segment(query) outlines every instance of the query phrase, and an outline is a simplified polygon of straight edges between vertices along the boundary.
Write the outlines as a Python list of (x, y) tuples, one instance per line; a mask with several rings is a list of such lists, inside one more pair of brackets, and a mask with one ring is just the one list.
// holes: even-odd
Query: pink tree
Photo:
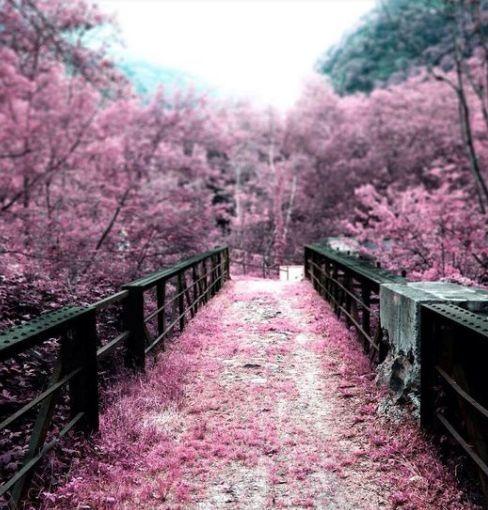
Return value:
[(382, 195), (371, 185), (365, 185), (357, 189), (356, 194), (360, 202), (355, 222), (348, 222), (345, 229), (363, 243), (365, 251), (371, 254), (385, 266), (395, 271), (406, 270), (409, 278), (431, 280), (447, 279), (467, 284), (478, 282), (488, 283), (488, 254), (486, 238), (486, 218), (478, 211), (476, 203), (469, 195), (467, 191), (458, 187), (459, 177), (458, 172), (451, 168), (435, 169), (428, 173), (437, 181), (437, 186), (429, 188), (422, 185), (412, 186), (400, 192), (394, 184)]
[[(210, 152), (220, 149), (223, 140), (209, 105), (191, 91), (170, 96), (161, 91), (145, 105), (134, 95), (129, 84), (101, 51), (89, 50), (82, 40), (87, 33), (108, 20), (83, 2), (70, 3), (24, 0), (5, 2), (0, 13), (0, 168), (0, 230), (2, 275), (10, 291), (8, 301), (19, 301), (18, 292), (30, 291), (28, 300), (65, 299), (68, 292), (80, 296), (131, 278), (135, 273), (174, 261), (184, 253), (200, 250), (215, 244), (220, 234), (216, 226), (220, 209), (213, 203), (214, 191), (210, 184), (216, 174), (209, 157)], [(45, 293), (43, 298), (36, 297), (38, 291)]]

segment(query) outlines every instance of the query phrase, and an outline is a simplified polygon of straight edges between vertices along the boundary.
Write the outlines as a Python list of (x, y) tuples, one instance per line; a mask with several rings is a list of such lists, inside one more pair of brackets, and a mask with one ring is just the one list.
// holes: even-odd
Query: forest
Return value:
[[(138, 81), (138, 59), (125, 67), (114, 55), (110, 34), (118, 34), (117, 21), (89, 0), (0, 0), (0, 446), (0, 473), (10, 479), (0, 487), (0, 507), (125, 509), (243, 508), (322, 508), (479, 509), (488, 485), (466, 462), (468, 454), (486, 476), (486, 385), (483, 378), (487, 331), (486, 292), (463, 288), (463, 304), (453, 296), (449, 302), (406, 305), (398, 297), (416, 281), (451, 282), (488, 289), (488, 2), (484, 0), (383, 0), (317, 61), (296, 102), (287, 111), (204, 91), (177, 70), (166, 69), (167, 81), (156, 88)], [(298, 281), (233, 274), (238, 260), (256, 261), (274, 270), (282, 265), (301, 264)], [(427, 419), (441, 421), (464, 451), (449, 456), (446, 434), (429, 435)], [(325, 244), (331, 236), (351, 242), (361, 257), (329, 250)], [(407, 316), (408, 335), (395, 329), (403, 317)], [(158, 68), (145, 68), (151, 82), (158, 79)]]
[[(483, 0), (405, 2), (394, 0), (384, 3), (337, 47), (314, 79), (308, 80), (297, 103), (285, 113), (246, 102), (209, 97), (190, 89), (166, 92), (163, 85), (153, 96), (139, 96), (103, 45), (96, 48), (89, 42), (98, 28), (114, 22), (89, 2), (54, 0), (1, 0), (0, 9), (0, 316), (3, 326), (28, 318), (42, 309), (92, 299), (141, 274), (222, 243), (264, 257), (269, 264), (301, 261), (303, 244), (338, 235), (353, 236), (387, 268), (406, 271), (411, 279), (439, 279), (483, 285), (488, 284), (488, 254), (486, 237), (488, 140), (488, 56), (487, 13)], [(416, 39), (397, 38), (402, 47), (386, 44), (396, 34), (399, 17)], [(369, 59), (376, 71), (360, 65), (370, 47), (389, 48), (389, 53)], [(388, 80), (401, 66), (403, 78)], [(418, 17), (425, 11), (430, 15), (418, 24)], [(405, 15), (405, 9), (417, 12), (416, 16)], [(348, 75), (344, 88), (337, 85)]]

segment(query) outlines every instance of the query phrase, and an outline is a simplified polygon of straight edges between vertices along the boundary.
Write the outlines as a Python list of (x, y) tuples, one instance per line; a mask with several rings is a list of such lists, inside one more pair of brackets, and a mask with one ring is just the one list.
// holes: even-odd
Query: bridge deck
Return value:
[(360, 347), (307, 282), (290, 283), (268, 280), (237, 279), (227, 283), (226, 290), (211, 301), (194, 319), (184, 334), (158, 360), (141, 381), (124, 383), (121, 398), (102, 415), (101, 432), (92, 451), (75, 463), (69, 483), (47, 498), (54, 507), (69, 508), (165, 509), (170, 508), (215, 509), (315, 508), (326, 509), (425, 508), (469, 508), (458, 501), (458, 490), (412, 423), (395, 424), (377, 415), (376, 408), (381, 396), (368, 363), (360, 351)]

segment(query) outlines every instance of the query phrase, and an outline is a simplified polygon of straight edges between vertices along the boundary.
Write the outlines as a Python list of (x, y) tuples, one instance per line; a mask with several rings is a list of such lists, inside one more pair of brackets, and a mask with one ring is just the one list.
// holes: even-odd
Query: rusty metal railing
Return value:
[(422, 351), (421, 366), (421, 419), (422, 425), (436, 434), (447, 434), (452, 442), (460, 448), (475, 463), (484, 493), (488, 495), (488, 376), (485, 363), (488, 358), (488, 317), (484, 314), (473, 312), (452, 304), (422, 304), (421, 309), (421, 347)]
[[(421, 303), (420, 308), (420, 341), (421, 351), (420, 410), (422, 426), (433, 433), (433, 437), (450, 438), (451, 445), (468, 456), (473, 462), (480, 480), (481, 487), (488, 501), (488, 373), (485, 368), (488, 357), (488, 315), (447, 303)], [(382, 284), (397, 283), (408, 283), (404, 276), (398, 276), (356, 256), (334, 250), (327, 246), (311, 245), (305, 247), (304, 261), (306, 278), (310, 280), (314, 287), (331, 305), (337, 315), (344, 318), (348, 326), (353, 326), (362, 342), (365, 350), (374, 362), (382, 362), (388, 353), (389, 345), (379, 321), (380, 304), (379, 293)]]
[[(121, 291), (86, 307), (71, 307), (43, 315), (22, 325), (0, 333), (0, 362), (15, 363), (22, 368), (23, 355), (33, 350), (33, 356), (43, 356), (37, 351), (40, 347), (50, 354), (53, 361), (50, 374), (44, 388), (36, 396), (21, 404), (5, 416), (0, 416), (0, 434), (19, 434), (25, 437), (27, 442), (22, 463), (13, 473), (3, 470), (2, 475), (7, 478), (0, 487), (0, 497), (12, 508), (17, 508), (26, 495), (35, 469), (47, 455), (72, 428), (87, 434), (98, 429), (99, 410), (100, 363), (116, 351), (122, 351), (126, 366), (140, 372), (145, 369), (147, 355), (159, 348), (164, 349), (165, 340), (183, 331), (187, 322), (196, 314), (200, 307), (219, 291), (230, 276), (229, 250), (224, 246), (196, 256), (171, 267), (151, 274), (125, 285)], [(99, 333), (106, 328), (104, 312), (109, 308), (121, 318), (111, 329), (113, 337)], [(21, 369), (16, 369), (21, 377)]]
[(384, 340), (383, 333), (379, 320), (379, 292), (381, 283), (394, 283), (405, 282), (405, 279), (355, 256), (334, 250), (326, 246), (316, 245), (309, 245), (305, 247), (304, 257), (305, 277), (311, 280), (314, 287), (326, 300), (330, 302), (336, 314), (345, 318), (347, 325), (355, 328), (366, 352), (372, 360), (379, 362), (383, 361), (387, 353), (388, 345)]

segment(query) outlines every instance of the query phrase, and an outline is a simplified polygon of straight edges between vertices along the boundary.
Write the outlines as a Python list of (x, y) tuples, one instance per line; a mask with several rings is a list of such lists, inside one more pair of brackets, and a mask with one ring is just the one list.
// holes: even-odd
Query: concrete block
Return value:
[(412, 282), (407, 285), (415, 289), (423, 291), (432, 296), (438, 301), (447, 301), (474, 312), (488, 312), (488, 291), (472, 287), (468, 287), (446, 282)]
[(418, 411), (419, 406), (420, 372), (420, 305), (424, 303), (430, 303), (449, 302), (473, 311), (479, 311), (488, 310), (488, 292), (482, 290), (445, 282), (411, 282), (404, 284), (383, 284), (380, 288), (380, 319), (381, 327), (387, 332), (390, 349), (387, 357), (378, 370), (378, 379), (389, 386), (394, 401), (410, 401)]
[(351, 254), (357, 254), (360, 246), (358, 241), (354, 239), (343, 236), (337, 237), (327, 237), (326, 243), (329, 247), (340, 252), (347, 252)]

